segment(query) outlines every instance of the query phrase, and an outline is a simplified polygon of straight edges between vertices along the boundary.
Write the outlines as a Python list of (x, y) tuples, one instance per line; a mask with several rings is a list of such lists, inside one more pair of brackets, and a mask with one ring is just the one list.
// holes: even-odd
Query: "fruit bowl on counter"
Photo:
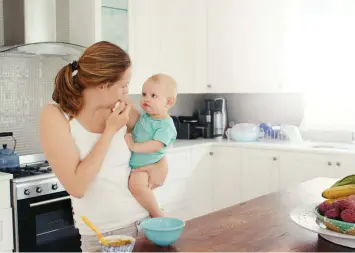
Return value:
[(321, 195), (324, 199), (322, 202), (311, 205), (299, 207), (293, 210), (290, 215), (291, 219), (299, 226), (306, 229), (317, 233), (322, 237), (331, 242), (348, 247), (355, 248), (355, 175), (350, 175), (338, 181), (322, 192)]

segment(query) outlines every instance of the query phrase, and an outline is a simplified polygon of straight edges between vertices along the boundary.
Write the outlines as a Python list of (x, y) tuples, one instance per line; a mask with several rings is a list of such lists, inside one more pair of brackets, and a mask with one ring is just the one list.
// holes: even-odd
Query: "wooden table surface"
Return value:
[(216, 251), (220, 252), (237, 251), (262, 251), (283, 252), (287, 251), (294, 252), (340, 252), (355, 251), (355, 250), (337, 245), (327, 241), (320, 237), (315, 233), (306, 230), (299, 227), (293, 223), (289, 216), (292, 209), (300, 205), (307, 204), (318, 203), (323, 200), (320, 195), (322, 190), (330, 186), (336, 180), (327, 178), (319, 178), (308, 181), (288, 190), (266, 195), (216, 212), (187, 221), (186, 226), (182, 235), (178, 241), (174, 245), (167, 247), (160, 247), (156, 246), (147, 240), (144, 236), (140, 236), (137, 240), (134, 251), (153, 252), (199, 252)]

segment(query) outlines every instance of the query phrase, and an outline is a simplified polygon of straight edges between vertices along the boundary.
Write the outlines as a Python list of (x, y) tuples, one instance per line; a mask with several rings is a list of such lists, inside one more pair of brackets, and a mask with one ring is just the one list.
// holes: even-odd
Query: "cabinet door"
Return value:
[(336, 155), (332, 158), (333, 162), (333, 176), (334, 178), (338, 178), (340, 179), (347, 176), (355, 174), (355, 157), (352, 155)]
[(129, 20), (128, 9), (129, 7), (128, 0), (101, 0), (101, 34), (102, 40), (108, 41), (116, 44), (120, 46), (124, 50), (128, 52), (129, 50)]
[(246, 201), (269, 193), (274, 192), (279, 190), (279, 155), (277, 151), (250, 149), (246, 148), (242, 150), (242, 173), (241, 177), (242, 179), (241, 183), (242, 195), (242, 201)]
[(282, 84), (282, 59), (284, 47), (282, 37), (285, 29), (283, 21), (286, 16), (283, 10), (285, 4), (285, 0), (260, 1), (254, 0), (223, 0), (219, 1), (211, 0), (207, 0), (207, 81), (210, 91), (218, 93), (229, 92), (271, 92), (280, 91)]
[(141, 94), (142, 86), (145, 80), (152, 75), (162, 71), (162, 45), (163, 47), (162, 37), (163, 21), (161, 17), (161, 0), (151, 0), (147, 1), (135, 0), (131, 0), (129, 5), (130, 9), (130, 32), (129, 30), (131, 43), (130, 44), (131, 49), (130, 52), (132, 60), (132, 65), (133, 75), (129, 86), (130, 94)]
[(10, 208), (6, 208), (8, 209), (4, 209), (0, 210), (0, 252), (12, 252), (14, 247), (13, 246), (13, 232), (12, 213), (12, 209)]
[(291, 187), (308, 180), (319, 177), (333, 177), (333, 165), (332, 158), (328, 155), (313, 153), (284, 152), (280, 152), (280, 188), (283, 189), (289, 187)]
[(161, 0), (161, 7), (162, 43), (162, 56), (163, 58), (161, 71), (174, 77), (177, 82), (178, 93), (196, 93), (199, 82), (201, 82), (200, 78), (205, 75), (201, 71), (202, 63), (200, 62), (201, 54), (205, 54), (204, 45), (206, 42), (203, 32), (203, 20), (204, 16), (202, 11), (204, 4), (204, 0), (177, 0)]
[(210, 153), (210, 148), (196, 148), (191, 151), (192, 162), (192, 166), (191, 168), (193, 172), (189, 179), (188, 188), (188, 196), (189, 206), (186, 210), (187, 215), (188, 219), (191, 219), (203, 215), (210, 213), (213, 209), (212, 203), (213, 199), (213, 184), (214, 182), (212, 172), (213, 167), (211, 163), (213, 158)]
[(214, 211), (222, 209), (227, 207), (232, 206), (241, 202), (241, 184), (242, 180), (241, 173), (241, 149), (234, 147), (215, 147), (213, 150), (213, 189), (213, 201)]

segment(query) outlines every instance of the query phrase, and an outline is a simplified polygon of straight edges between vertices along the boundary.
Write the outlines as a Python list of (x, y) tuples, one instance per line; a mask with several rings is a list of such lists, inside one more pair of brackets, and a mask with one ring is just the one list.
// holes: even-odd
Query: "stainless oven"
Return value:
[(20, 178), (12, 180), (12, 195), (14, 218), (14, 234), (15, 252), (81, 252), (80, 245), (80, 235), (74, 225), (71, 202), (70, 197), (63, 187), (59, 182), (57, 178), (50, 174)]

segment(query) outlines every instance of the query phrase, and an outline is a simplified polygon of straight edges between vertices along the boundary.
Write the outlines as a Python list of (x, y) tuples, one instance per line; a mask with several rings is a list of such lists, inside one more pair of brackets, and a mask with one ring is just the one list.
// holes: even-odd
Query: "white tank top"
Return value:
[[(81, 235), (91, 235), (95, 233), (81, 220), (81, 216), (85, 216), (102, 232), (107, 232), (128, 226), (138, 220), (148, 216), (148, 212), (140, 206), (128, 189), (128, 180), (130, 172), (129, 161), (131, 153), (127, 146), (124, 138), (127, 128), (125, 127), (115, 134), (103, 162), (101, 169), (93, 183), (88, 188), (83, 198), (80, 199), (72, 197), (71, 198), (74, 215), (75, 224)], [(87, 156), (101, 135), (87, 131), (75, 118), (70, 121), (71, 134), (74, 139), (79, 152), (82, 160)]]

